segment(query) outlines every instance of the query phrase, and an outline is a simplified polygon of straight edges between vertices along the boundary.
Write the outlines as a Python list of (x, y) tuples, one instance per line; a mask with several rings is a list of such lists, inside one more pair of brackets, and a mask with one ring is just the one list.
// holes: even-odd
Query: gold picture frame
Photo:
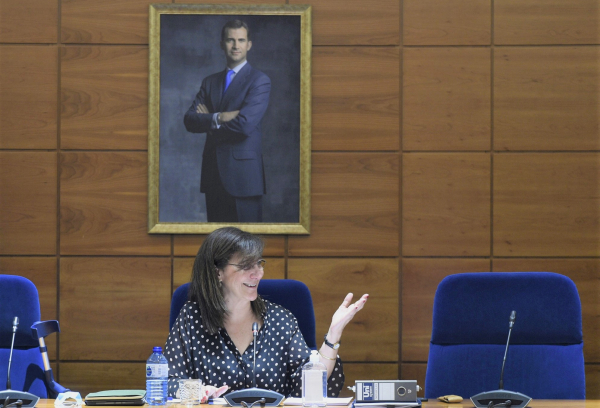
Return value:
[[(224, 226), (235, 226), (252, 233), (263, 234), (310, 234), (311, 118), (311, 7), (306, 5), (261, 5), (151, 4), (150, 9), (148, 180), (148, 232), (152, 234), (206, 234)], [(214, 219), (209, 223), (204, 196), (200, 191), (200, 169), (207, 135), (184, 128), (184, 116), (190, 107), (203, 79), (225, 67), (224, 48), (220, 46), (222, 23), (234, 19), (248, 21), (248, 35), (252, 47), (248, 52), (248, 62), (269, 76), (271, 84), (270, 98), (262, 122), (262, 150), (263, 182), (267, 193), (261, 196), (263, 217), (257, 222), (227, 222)]]

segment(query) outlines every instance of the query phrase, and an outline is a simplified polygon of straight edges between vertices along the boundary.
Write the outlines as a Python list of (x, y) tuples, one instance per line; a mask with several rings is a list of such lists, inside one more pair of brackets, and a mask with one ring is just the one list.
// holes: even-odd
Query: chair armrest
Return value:
[(32, 332), (33, 336), (37, 339), (44, 338), (50, 334), (57, 332), (60, 332), (59, 323), (55, 320), (50, 320), (48, 321), (39, 321), (34, 323), (31, 327)]

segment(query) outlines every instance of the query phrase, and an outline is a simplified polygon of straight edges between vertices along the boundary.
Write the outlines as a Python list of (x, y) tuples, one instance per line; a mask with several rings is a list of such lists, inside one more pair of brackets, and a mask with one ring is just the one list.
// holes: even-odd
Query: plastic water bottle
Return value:
[(302, 367), (302, 402), (304, 407), (326, 407), (327, 385), (327, 369), (320, 361), (318, 351), (312, 349), (309, 361)]
[(150, 405), (165, 405), (167, 401), (168, 366), (167, 360), (162, 353), (162, 347), (153, 347), (153, 354), (148, 358), (146, 366), (146, 402)]

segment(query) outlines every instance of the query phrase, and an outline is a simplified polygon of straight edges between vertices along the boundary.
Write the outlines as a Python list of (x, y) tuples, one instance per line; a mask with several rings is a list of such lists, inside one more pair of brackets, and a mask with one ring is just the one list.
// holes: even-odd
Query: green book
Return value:
[(85, 398), (86, 405), (95, 406), (112, 406), (116, 405), (127, 406), (137, 406), (144, 405), (146, 392), (145, 390), (107, 390), (88, 394)]

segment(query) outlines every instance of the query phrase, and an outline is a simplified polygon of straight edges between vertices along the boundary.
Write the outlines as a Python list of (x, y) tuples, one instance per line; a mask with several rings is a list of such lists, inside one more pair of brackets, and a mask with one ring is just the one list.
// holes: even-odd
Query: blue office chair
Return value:
[[(299, 281), (286, 279), (264, 279), (259, 282), (258, 293), (262, 298), (285, 307), (297, 318), (300, 330), (302, 333), (306, 343), (311, 349), (317, 349), (316, 340), (315, 317), (311, 294), (307, 286), (303, 283)], [(189, 282), (175, 290), (172, 299), (170, 313), (170, 327), (172, 327), (179, 314), (181, 308), (188, 299)]]
[(425, 397), (432, 398), (453, 394), (468, 398), (482, 392), (498, 389), (500, 374), (509, 328), (509, 318), (512, 310), (516, 310), (516, 319), (511, 336), (504, 374), (504, 389), (524, 394), (535, 399), (585, 399), (585, 380), (583, 350), (581, 305), (576, 287), (572, 280), (562, 275), (546, 272), (486, 273), (465, 273), (448, 276), (439, 284), (434, 299), (432, 332), (425, 384)]
[(5, 390), (7, 381), (7, 370), (13, 333), (13, 319), (17, 316), (19, 320), (15, 337), (10, 376), (11, 390), (22, 391), (30, 393), (41, 398), (55, 398), (59, 393), (69, 391), (55, 382), (52, 373), (45, 348), (44, 338), (48, 335), (59, 330), (57, 321), (40, 322), (40, 309), (38, 292), (34, 284), (29, 280), (23, 277), (11, 275), (0, 275), (0, 285), (3, 299), (0, 303), (0, 390)]

